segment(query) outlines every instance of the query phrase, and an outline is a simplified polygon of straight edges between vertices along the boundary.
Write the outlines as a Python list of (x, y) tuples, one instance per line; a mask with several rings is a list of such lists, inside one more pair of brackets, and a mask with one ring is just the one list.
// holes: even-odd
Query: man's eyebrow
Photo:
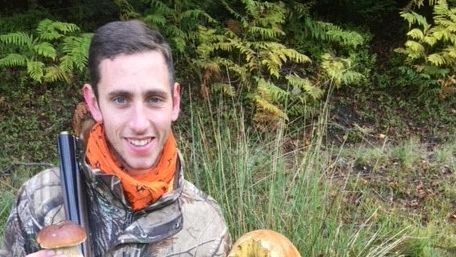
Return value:
[[(143, 95), (144, 97), (157, 96), (165, 98), (167, 97), (168, 93), (167, 91), (159, 89), (155, 89), (157, 90), (147, 90)], [(108, 97), (123, 96), (132, 96), (133, 94), (133, 93), (127, 90), (115, 90), (113, 91), (108, 93)]]
[(146, 97), (149, 96), (157, 96), (161, 97), (166, 98), (168, 94), (167, 93), (165, 90), (156, 89), (158, 90), (149, 90), (144, 93), (144, 94)]
[(108, 97), (121, 96), (128, 96), (132, 95), (132, 93), (128, 91), (124, 90), (116, 90), (108, 93)]

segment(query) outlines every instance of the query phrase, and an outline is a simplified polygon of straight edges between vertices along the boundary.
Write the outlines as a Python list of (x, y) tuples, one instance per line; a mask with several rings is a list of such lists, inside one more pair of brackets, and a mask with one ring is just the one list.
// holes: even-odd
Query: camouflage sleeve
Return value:
[(2, 248), (0, 251), (0, 257), (9, 257), (13, 256), (21, 257), (26, 256), (26, 239), (27, 237), (23, 227), (19, 213), (19, 208), (25, 204), (23, 197), (23, 190), (21, 190), (19, 194), (15, 205), (12, 209), (9, 216), (8, 220), (5, 226), (4, 240)]
[(55, 170), (47, 170), (38, 174), (22, 185), (18, 193), (16, 201), (11, 211), (7, 222), (5, 226), (4, 241), (0, 253), (0, 257), (10, 256), (19, 257), (23, 257), (29, 254), (41, 250), (36, 241), (36, 235), (44, 225), (55, 223), (56, 219), (62, 216), (59, 206), (61, 199), (59, 188), (58, 178)]
[(221, 236), (220, 241), (220, 243), (218, 249), (211, 255), (209, 256), (214, 257), (223, 257), (228, 256), (231, 246), (231, 240), (230, 235), (228, 229), (226, 229)]

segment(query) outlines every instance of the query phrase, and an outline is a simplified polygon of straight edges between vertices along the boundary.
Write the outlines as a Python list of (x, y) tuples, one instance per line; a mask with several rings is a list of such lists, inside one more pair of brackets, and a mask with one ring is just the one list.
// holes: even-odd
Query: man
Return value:
[[(158, 32), (151, 30), (138, 21), (108, 23), (97, 30), (92, 40), (89, 53), (89, 68), (92, 82), (83, 86), (84, 99), (95, 122), (85, 138), (85, 149), (81, 155), (80, 166), (87, 189), (90, 244), (94, 256), (225, 256), (230, 246), (229, 232), (217, 203), (183, 178), (183, 166), (171, 128), (172, 122), (178, 118), (180, 107), (180, 85), (174, 82), (173, 62), (169, 46)], [(38, 173), (21, 187), (16, 204), (12, 210), (6, 227), (4, 249), (0, 256), (25, 256), (32, 257), (57, 256), (53, 251), (41, 250), (36, 241), (36, 234), (45, 226), (58, 223), (65, 219), (58, 168)]]

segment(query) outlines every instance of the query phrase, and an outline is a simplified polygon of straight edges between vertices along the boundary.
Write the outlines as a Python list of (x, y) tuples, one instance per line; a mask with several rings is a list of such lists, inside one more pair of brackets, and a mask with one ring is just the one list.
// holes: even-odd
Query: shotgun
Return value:
[(64, 205), (66, 218), (82, 226), (87, 232), (87, 240), (82, 244), (81, 249), (84, 257), (93, 257), (90, 245), (90, 233), (87, 214), (86, 197), (84, 188), (85, 186), (80, 173), (78, 161), (79, 149), (78, 150), (79, 143), (77, 138), (65, 130), (58, 135), (58, 146), (60, 162), (60, 175), (63, 189)]

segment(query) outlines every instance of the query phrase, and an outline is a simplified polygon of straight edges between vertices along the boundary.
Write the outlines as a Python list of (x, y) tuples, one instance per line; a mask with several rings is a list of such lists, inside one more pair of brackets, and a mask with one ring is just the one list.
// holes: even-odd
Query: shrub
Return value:
[(55, 21), (44, 19), (38, 25), (34, 33), (21, 32), (21, 31), (0, 35), (0, 42), (4, 50), (0, 59), (0, 67), (12, 70), (16, 68), (25, 69), (27, 77), (36, 83), (40, 83), (63, 82), (71, 84), (75, 74), (83, 74), (86, 68), (88, 47), (90, 42), (91, 34), (80, 33), (79, 27), (74, 24)]
[[(456, 71), (455, 67), (456, 61), (456, 8), (453, 7), (445, 0), (428, 1), (433, 7), (432, 21), (429, 23), (425, 16), (413, 11), (405, 11), (401, 12), (401, 16), (406, 20), (409, 25), (409, 29), (404, 47), (396, 49), (397, 52), (405, 56), (407, 64), (415, 70), (419, 74), (432, 81), (436, 81), (436, 83), (429, 83), (430, 86), (437, 86), (440, 90), (440, 95), (444, 98), (456, 92), (456, 80), (454, 74)], [(416, 0), (417, 6), (423, 6), (423, 1)], [(432, 87), (428, 87), (424, 90), (432, 90)]]

